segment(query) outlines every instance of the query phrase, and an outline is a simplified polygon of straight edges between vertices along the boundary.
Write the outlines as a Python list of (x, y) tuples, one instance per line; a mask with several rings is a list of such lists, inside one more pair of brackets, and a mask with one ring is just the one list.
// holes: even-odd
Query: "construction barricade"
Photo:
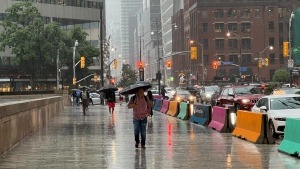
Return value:
[(154, 95), (153, 98), (156, 99), (163, 99), (162, 95)]
[(179, 113), (177, 117), (183, 120), (187, 120), (191, 117), (190, 116), (188, 112), (190, 112), (188, 110), (188, 105), (190, 105), (184, 102), (181, 102), (180, 104), (180, 108)]
[(284, 138), (282, 142), (280, 144), (278, 148), (278, 151), (288, 154), (293, 156), (300, 157), (299, 152), (300, 154), (300, 137), (299, 133), (300, 125), (300, 119), (296, 119), (288, 118), (287, 117), (284, 132)]
[(155, 99), (155, 101), (154, 105), (153, 110), (157, 111), (161, 111), (160, 110), (162, 106), (163, 100), (161, 99)]
[(231, 132), (230, 128), (229, 127), (229, 120), (230, 122), (229, 115), (229, 110), (225, 108), (216, 106), (213, 107), (212, 119), (208, 126), (222, 133)]
[(232, 131), (232, 135), (249, 141), (255, 143), (261, 144), (268, 143), (272, 144), (276, 142), (275, 141), (270, 135), (269, 129), (268, 126), (267, 114), (261, 113), (252, 112), (248, 111), (238, 110), (237, 113), (237, 119), (236, 126), (233, 132)]
[(191, 114), (190, 120), (188, 121), (202, 125), (208, 125), (210, 123), (211, 119), (211, 106), (209, 105), (198, 104), (194, 104), (192, 113)]
[(169, 101), (167, 100), (163, 100), (162, 106), (161, 107), (160, 112), (165, 114), (168, 110), (169, 106)]
[(178, 114), (178, 102), (176, 101), (170, 101), (169, 104), (169, 108), (166, 114), (171, 116), (176, 117)]

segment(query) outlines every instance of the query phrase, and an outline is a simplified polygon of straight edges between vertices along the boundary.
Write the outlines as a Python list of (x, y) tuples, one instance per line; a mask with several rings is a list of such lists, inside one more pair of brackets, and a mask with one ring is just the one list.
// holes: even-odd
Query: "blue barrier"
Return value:
[(163, 101), (163, 99), (156, 99), (154, 105), (153, 110), (158, 111), (160, 111)]
[(201, 125), (208, 125), (210, 123), (211, 119), (211, 106), (207, 105), (198, 104), (194, 104), (192, 113), (191, 114), (190, 120), (189, 120), (190, 122), (197, 123)]

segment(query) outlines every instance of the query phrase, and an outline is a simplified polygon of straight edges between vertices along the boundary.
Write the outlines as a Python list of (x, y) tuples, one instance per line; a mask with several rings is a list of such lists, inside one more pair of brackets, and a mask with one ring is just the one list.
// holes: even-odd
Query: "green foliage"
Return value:
[(123, 64), (122, 68), (122, 72), (121, 81), (119, 81), (118, 86), (119, 87), (126, 87), (136, 83), (137, 81), (136, 75), (136, 71), (133, 70), (131, 66), (132, 65), (127, 64)]
[(276, 70), (275, 74), (273, 76), (272, 81), (275, 82), (282, 82), (287, 83), (289, 80), (289, 72), (287, 70), (281, 69), (280, 70)]

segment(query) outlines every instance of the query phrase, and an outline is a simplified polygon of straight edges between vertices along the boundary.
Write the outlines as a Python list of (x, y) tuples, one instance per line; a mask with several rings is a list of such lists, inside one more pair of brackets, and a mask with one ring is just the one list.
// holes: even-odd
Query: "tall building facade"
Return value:
[[(99, 30), (100, 20), (100, 8), (103, 4), (103, 23), (105, 23), (105, 0), (39, 0), (32, 0), (33, 6), (37, 7), (43, 19), (46, 24), (55, 21), (59, 23), (63, 29), (70, 29), (75, 27), (79, 27), (83, 30), (88, 33), (87, 39), (90, 43), (96, 47), (99, 47), (99, 36), (100, 28)], [(8, 49), (3, 52), (0, 52), (0, 91), (22, 91), (26, 90), (30, 80), (27, 76), (20, 74), (18, 68), (14, 68), (12, 62), (13, 54), (11, 54), (11, 50)], [(5, 10), (11, 6), (15, 3), (19, 2), (15, 0), (0, 0), (0, 23), (5, 17)], [(99, 74), (100, 72), (100, 65), (99, 58), (94, 58), (94, 64), (88, 69), (93, 70)], [(54, 89), (56, 86), (56, 75), (54, 75), (53, 78), (45, 79), (49, 87), (46, 89)], [(0, 27), (0, 32), (4, 29)], [(36, 89), (39, 90), (38, 86)]]
[(128, 63), (127, 64), (131, 63), (130, 59), (133, 57), (129, 55), (129, 50), (130, 50), (129, 46), (130, 39), (132, 35), (129, 31), (129, 19), (135, 12), (133, 11), (137, 11), (142, 7), (143, 1), (141, 0), (121, 0), (121, 13), (120, 24), (120, 28), (121, 34), (120, 32), (121, 38), (120, 36), (121, 46), (121, 56), (124, 61), (124, 63)]
[[(221, 2), (216, 0), (200, 1), (202, 0), (185, 0), (184, 12), (177, 14), (184, 17), (173, 17), (172, 23), (178, 23), (183, 21), (184, 27), (184, 32), (183, 37), (179, 37), (185, 42), (185, 50), (190, 50), (190, 46), (197, 47), (198, 51), (196, 60), (192, 60), (188, 54), (185, 58), (184, 65), (179, 65), (173, 64), (172, 73), (175, 77), (178, 72), (184, 72), (186, 75), (186, 85), (200, 84), (203, 78), (206, 81), (215, 79), (222, 80), (226, 80), (233, 76), (240, 81), (245, 81), (249, 79), (266, 81), (270, 81), (276, 70), (281, 69), (285, 69), (287, 64), (287, 58), (283, 58), (282, 49), (283, 41), (288, 41), (288, 22), (293, 8), (299, 7), (299, 2), (295, 0), (287, 1), (271, 1), (255, 0), (239, 1), (225, 0)], [(217, 69), (213, 69), (212, 63), (216, 60), (219, 64)], [(172, 57), (174, 63), (179, 62), (180, 58)], [(179, 80), (177, 77), (174, 82), (175, 86), (179, 84)], [(173, 31), (173, 35), (180, 36), (179, 32)], [(179, 46), (177, 40), (173, 45), (173, 47)], [(268, 65), (264, 64), (264, 59), (268, 59)], [(262, 67), (259, 67), (259, 61), (262, 61)], [(203, 46), (203, 56), (201, 50)], [(194, 43), (190, 44), (191, 39)], [(273, 49), (269, 48), (271, 45)]]

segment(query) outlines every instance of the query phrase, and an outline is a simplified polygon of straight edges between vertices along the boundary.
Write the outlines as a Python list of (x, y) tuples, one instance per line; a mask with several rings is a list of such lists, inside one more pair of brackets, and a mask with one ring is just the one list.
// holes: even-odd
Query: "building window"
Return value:
[(208, 23), (202, 23), (202, 28), (203, 32), (207, 32), (208, 30)]
[(203, 57), (204, 61), (204, 64), (207, 65), (209, 64), (209, 55), (203, 55), (204, 59)]
[(268, 15), (269, 17), (273, 17), (274, 15), (274, 7), (268, 7)]
[(282, 22), (278, 24), (280, 25), (278, 26), (279, 28), (279, 32), (283, 32), (283, 23)]
[(250, 16), (250, 10), (245, 8), (246, 9), (242, 9), (241, 12), (241, 18), (249, 18)]
[(208, 39), (203, 39), (203, 48), (204, 50), (208, 50), (209, 46), (208, 45)]
[(243, 65), (247, 65), (251, 64), (251, 54), (242, 54), (242, 61)]
[(274, 52), (273, 54), (270, 54), (269, 57), (269, 63), (272, 64), (276, 64), (275, 56)]
[(220, 33), (224, 31), (224, 23), (215, 23), (215, 32)]
[(251, 27), (250, 22), (247, 23), (241, 23), (241, 32), (246, 33), (247, 33), (251, 32), (251, 28), (250, 25)]
[(235, 64), (239, 63), (238, 62), (238, 55), (236, 54), (230, 54), (229, 57), (229, 62), (231, 62)]
[(237, 32), (237, 23), (228, 23), (228, 31), (231, 32)]
[(202, 10), (202, 18), (207, 18), (208, 16), (207, 10)]
[(283, 54), (280, 54), (280, 61), (279, 59), (280, 64), (284, 64), (284, 58)]
[(278, 8), (278, 16), (279, 18), (283, 18), (283, 9), (282, 8)]
[(275, 42), (274, 37), (270, 37), (269, 40), (269, 46), (274, 46)]
[(238, 45), (238, 40), (236, 39), (228, 39), (228, 46), (229, 50), (234, 50), (238, 48), (237, 45), (238, 47), (237, 43)]
[(272, 20), (271, 22), (269, 22), (268, 26), (269, 28), (269, 32), (273, 32), (274, 30), (274, 22)]
[(229, 9), (228, 14), (228, 18), (236, 18), (237, 12), (237, 10), (235, 9)]
[(215, 39), (216, 50), (224, 50), (224, 39)]
[(214, 11), (214, 14), (215, 18), (223, 18), (224, 14), (224, 11), (222, 9), (218, 9)]
[(241, 39), (242, 43), (241, 41), (242, 45), (242, 49), (251, 49), (251, 38), (243, 38)]
[(255, 17), (260, 17), (260, 9), (258, 8), (256, 8), (254, 9), (255, 13)]

